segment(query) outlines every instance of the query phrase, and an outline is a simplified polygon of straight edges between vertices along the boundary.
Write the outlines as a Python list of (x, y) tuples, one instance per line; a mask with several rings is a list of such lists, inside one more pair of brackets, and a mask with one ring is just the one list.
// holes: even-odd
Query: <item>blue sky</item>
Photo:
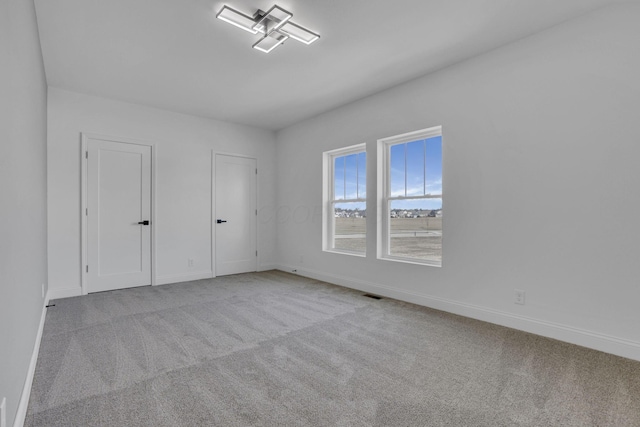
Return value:
[[(430, 138), (392, 146), (390, 161), (391, 169), (390, 180), (391, 196), (420, 196), (429, 194), (436, 195), (442, 193), (442, 136)], [(391, 209), (441, 209), (443, 200), (439, 199), (405, 200), (392, 202)]]
[(359, 198), (366, 199), (366, 152), (338, 157), (335, 160), (334, 170), (335, 170), (334, 182), (336, 199), (355, 199)]
[[(390, 159), (391, 169), (391, 196), (418, 196), (428, 194), (442, 194), (442, 136), (429, 138), (392, 146)], [(366, 153), (359, 153), (335, 158), (335, 174), (334, 178), (336, 199), (345, 199), (366, 198)], [(432, 199), (392, 201), (391, 209), (442, 209), (442, 199)], [(365, 203), (340, 203), (335, 206), (346, 209), (365, 209)]]

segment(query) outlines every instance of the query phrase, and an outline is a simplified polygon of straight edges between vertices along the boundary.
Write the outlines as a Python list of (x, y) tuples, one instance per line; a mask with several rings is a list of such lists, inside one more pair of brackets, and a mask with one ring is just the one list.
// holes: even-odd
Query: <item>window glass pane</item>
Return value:
[(357, 154), (352, 154), (350, 155), (344, 156), (345, 160), (345, 172), (346, 170), (345, 179), (345, 199), (357, 199)]
[(390, 242), (389, 255), (394, 256), (441, 263), (442, 257), (442, 199), (428, 199), (397, 200), (391, 201), (390, 214)]
[(442, 194), (442, 136), (426, 139), (426, 172), (427, 184), (426, 193), (428, 194), (437, 195)]
[(405, 196), (405, 144), (397, 144), (390, 147), (390, 171), (389, 175), (390, 179), (390, 197)]
[(363, 152), (358, 154), (358, 198), (365, 199), (366, 197), (366, 154), (367, 153)]
[(406, 161), (407, 187), (406, 196), (419, 196), (424, 195), (425, 187), (424, 176), (425, 162), (424, 154), (425, 140), (418, 140), (406, 144)]
[(363, 202), (352, 202), (350, 203), (336, 203), (334, 206), (334, 249), (345, 250), (364, 253), (366, 249), (366, 204)]
[(336, 157), (334, 160), (334, 198), (337, 200), (344, 199), (344, 165), (345, 161), (344, 157)]

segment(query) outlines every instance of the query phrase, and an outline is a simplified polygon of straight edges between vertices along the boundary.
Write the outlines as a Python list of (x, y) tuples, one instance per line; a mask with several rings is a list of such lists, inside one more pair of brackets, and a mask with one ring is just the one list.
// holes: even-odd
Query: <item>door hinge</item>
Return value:
[(258, 170), (256, 167), (255, 171), (256, 175), (258, 174)]
[(85, 211), (85, 215), (88, 216), (88, 207)]
[(86, 151), (85, 154), (85, 158), (88, 159), (88, 151)]
[(255, 214), (257, 217), (258, 213), (257, 208), (255, 211)]
[(256, 256), (258, 256), (258, 251), (256, 249)]
[(86, 265), (86, 270), (87, 274), (89, 270), (89, 266), (87, 265)]

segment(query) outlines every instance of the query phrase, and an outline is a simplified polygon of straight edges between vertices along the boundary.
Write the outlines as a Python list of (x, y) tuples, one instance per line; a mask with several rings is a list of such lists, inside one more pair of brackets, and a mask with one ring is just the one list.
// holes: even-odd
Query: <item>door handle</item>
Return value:
[(217, 219), (217, 221), (215, 221), (219, 224), (221, 223), (225, 223), (228, 221), (226, 220)]
[(149, 220), (146, 220), (138, 222), (139, 225), (149, 225), (150, 223), (150, 221)]

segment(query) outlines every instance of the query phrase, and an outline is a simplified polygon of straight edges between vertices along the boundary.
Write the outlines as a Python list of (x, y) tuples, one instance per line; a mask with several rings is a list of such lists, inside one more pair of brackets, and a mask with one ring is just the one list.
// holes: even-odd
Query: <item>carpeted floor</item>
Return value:
[(285, 273), (272, 271), (155, 287), (134, 288), (59, 300), (48, 311), (25, 426), (581, 426), (640, 426), (640, 363), (533, 335), (389, 299), (377, 300), (365, 297), (362, 293)]

